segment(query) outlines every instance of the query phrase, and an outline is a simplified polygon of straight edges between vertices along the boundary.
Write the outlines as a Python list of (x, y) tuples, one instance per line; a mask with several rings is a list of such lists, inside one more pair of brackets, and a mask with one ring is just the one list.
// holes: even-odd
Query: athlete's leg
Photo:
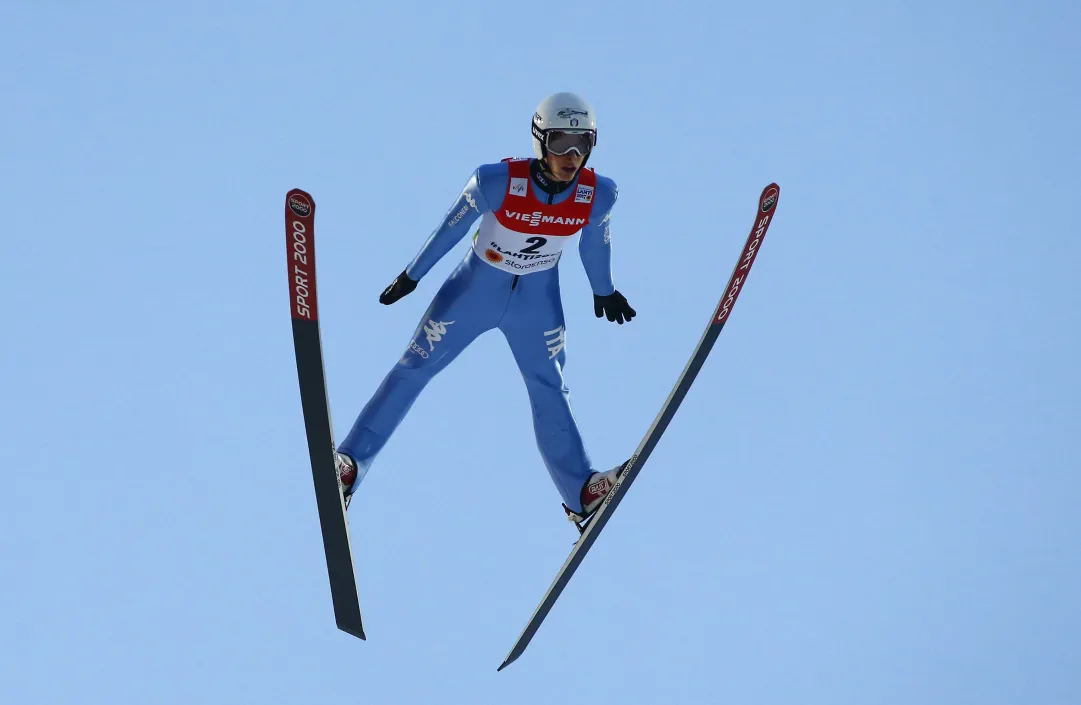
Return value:
[(509, 289), (503, 281), (502, 292), (499, 285), (505, 274), (481, 262), (470, 252), (444, 283), (421, 319), (408, 346), (356, 419), (349, 433), (339, 447), (339, 451), (352, 458), (357, 464), (358, 476), (349, 492), (354, 491), (373, 461), (410, 409), (429, 381), (452, 362), (478, 335), (494, 327), (505, 304)]
[(549, 473), (565, 503), (573, 511), (581, 511), (581, 490), (594, 471), (571, 408), (569, 394), (563, 375), (566, 360), (564, 315), (560, 297), (558, 268), (522, 276), (516, 287), (509, 306), (499, 325), (509, 344), (526, 385), (531, 405), (534, 428), (538, 448)]

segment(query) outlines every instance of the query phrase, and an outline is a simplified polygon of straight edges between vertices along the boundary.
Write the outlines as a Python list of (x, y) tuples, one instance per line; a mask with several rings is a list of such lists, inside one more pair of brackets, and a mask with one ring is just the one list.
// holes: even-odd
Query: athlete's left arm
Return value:
[(583, 227), (579, 243), (579, 250), (582, 262), (594, 294), (598, 296), (606, 296), (612, 294), (615, 290), (611, 269), (611, 255), (610, 226), (611, 212), (617, 199), (618, 191), (616, 184), (609, 178), (598, 175), (593, 206), (589, 223)]

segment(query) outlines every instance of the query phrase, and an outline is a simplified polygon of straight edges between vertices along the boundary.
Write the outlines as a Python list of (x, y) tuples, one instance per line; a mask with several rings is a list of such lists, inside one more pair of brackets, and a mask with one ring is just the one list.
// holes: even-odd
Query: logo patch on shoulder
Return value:
[(528, 191), (527, 186), (527, 179), (523, 178), (513, 177), (510, 179), (509, 192), (511, 195), (522, 196), (526, 196)]
[(591, 203), (594, 193), (594, 187), (586, 185), (579, 185), (576, 190), (575, 199), (575, 203)]

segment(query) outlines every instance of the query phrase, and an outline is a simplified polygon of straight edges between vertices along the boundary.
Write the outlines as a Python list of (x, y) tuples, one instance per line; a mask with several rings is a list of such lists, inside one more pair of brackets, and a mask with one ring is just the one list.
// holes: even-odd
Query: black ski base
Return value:
[(287, 194), (285, 211), (286, 221), (287, 263), (290, 288), (292, 332), (305, 430), (336, 625), (341, 630), (362, 640), (366, 639), (359, 603), (346, 510), (335, 465), (333, 432), (326, 387), (319, 322), (315, 272), (314, 218), (315, 204), (310, 194), (295, 188)]

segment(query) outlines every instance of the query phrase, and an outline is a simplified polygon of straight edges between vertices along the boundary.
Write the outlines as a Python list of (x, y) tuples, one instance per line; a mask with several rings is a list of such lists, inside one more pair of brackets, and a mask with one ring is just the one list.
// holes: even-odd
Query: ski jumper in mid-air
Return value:
[(586, 521), (612, 488), (623, 465), (601, 473), (593, 467), (573, 415), (563, 375), (566, 331), (560, 292), (558, 267), (562, 252), (573, 236), (580, 233), (579, 251), (594, 297), (595, 315), (622, 324), (636, 314), (614, 285), (611, 273), (610, 214), (617, 197), (616, 183), (584, 167), (597, 141), (595, 112), (585, 100), (571, 93), (557, 93), (542, 100), (532, 119), (535, 159), (508, 159), (478, 167), (439, 227), (434, 231), (415, 258), (379, 298), (387, 306), (413, 291), (422, 277), (467, 234), (476, 218), (481, 219), (470, 249), (442, 285), (418, 325), (407, 348), (361, 412), (335, 455), (338, 473), (347, 502), (372, 463), (429, 381), (481, 334), (496, 327), (504, 334), (527, 387), (538, 450), (573, 522)]

